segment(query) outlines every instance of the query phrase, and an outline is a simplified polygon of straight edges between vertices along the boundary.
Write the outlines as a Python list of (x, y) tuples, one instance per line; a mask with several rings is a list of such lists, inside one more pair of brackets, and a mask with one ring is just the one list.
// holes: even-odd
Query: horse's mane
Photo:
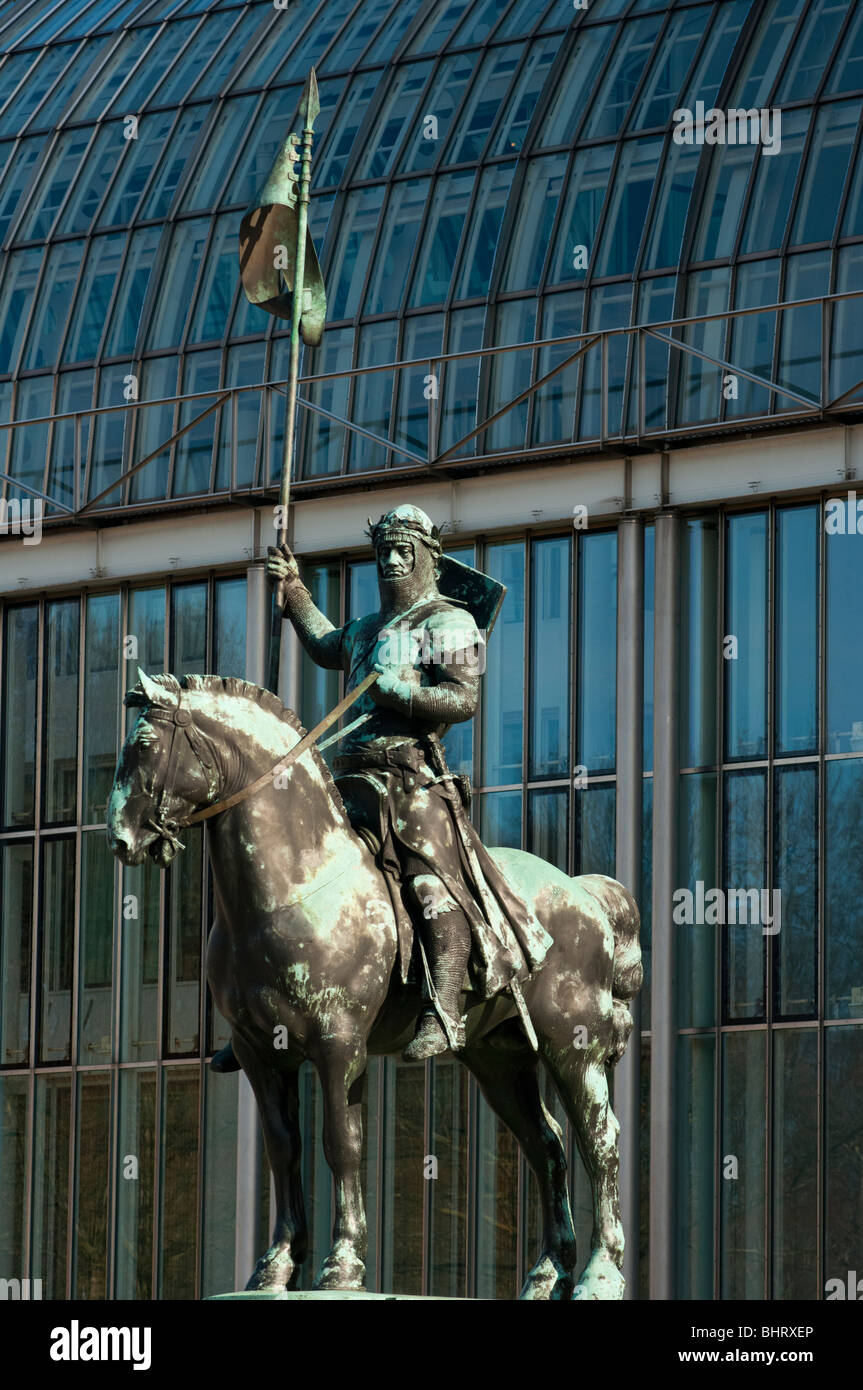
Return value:
[[(286, 724), (302, 738), (307, 732), (296, 714), (275, 693), (242, 678), (230, 676), (224, 677), (212, 674), (188, 674), (178, 679), (170, 673), (161, 673), (148, 678), (175, 696), (184, 691), (226, 695), (248, 700)], [(307, 750), (311, 755), (329, 793), (340, 809), (344, 810), (342, 799), (329, 768), (317, 746), (313, 745)], [(146, 704), (147, 700), (139, 685), (126, 698), (126, 704)]]

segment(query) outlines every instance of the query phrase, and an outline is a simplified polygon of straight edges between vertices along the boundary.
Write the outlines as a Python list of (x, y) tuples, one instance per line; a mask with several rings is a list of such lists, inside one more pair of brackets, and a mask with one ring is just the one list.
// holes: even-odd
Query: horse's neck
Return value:
[[(321, 757), (309, 748), (286, 772), (210, 822), (214, 872), (241, 895), (250, 893), (257, 899), (284, 904), (287, 897), (347, 862), (359, 852), (342, 806)], [(232, 773), (230, 792), (239, 791), (276, 766), (302, 736), (296, 729), (270, 711), (251, 706), (232, 719), (226, 738), (226, 762)]]

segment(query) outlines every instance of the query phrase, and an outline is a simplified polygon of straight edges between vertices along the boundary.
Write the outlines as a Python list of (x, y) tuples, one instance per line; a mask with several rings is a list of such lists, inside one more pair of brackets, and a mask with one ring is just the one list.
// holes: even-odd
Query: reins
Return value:
[(160, 811), (149, 822), (150, 826), (176, 849), (184, 847), (177, 837), (176, 831), (216, 816), (249, 798), (284, 772), (304, 754), (328, 728), (340, 718), (378, 678), (379, 672), (371, 672), (347, 695), (275, 765), (256, 780), (230, 796), (205, 807), (180, 821), (168, 820), (165, 814), (172, 794), (176, 771), (176, 761), (173, 755), (176, 732), (179, 727), (186, 733), (193, 750), (206, 770), (209, 766), (202, 754), (192, 722), (191, 712), (180, 705), (174, 707), (150, 706), (150, 716), (173, 724), (168, 760), (168, 773), (160, 798)]

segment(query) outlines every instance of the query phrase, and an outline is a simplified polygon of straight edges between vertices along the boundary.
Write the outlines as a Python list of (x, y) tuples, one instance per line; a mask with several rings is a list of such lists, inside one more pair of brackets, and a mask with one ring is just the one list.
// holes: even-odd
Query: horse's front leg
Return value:
[(335, 1188), (335, 1213), (332, 1247), (321, 1268), (314, 1287), (327, 1290), (364, 1288), (367, 1241), (366, 1218), (360, 1178), (362, 1139), (361, 1105), (366, 1064), (365, 1040), (357, 1037), (350, 1039), (327, 1037), (313, 1053), (323, 1092), (323, 1141), (325, 1156), (333, 1175)]
[(245, 1051), (235, 1035), (234, 1049), (253, 1087), (258, 1107), (267, 1157), (274, 1181), (276, 1216), (271, 1245), (258, 1261), (245, 1289), (254, 1291), (296, 1287), (300, 1267), (307, 1255), (307, 1225), (300, 1174), (301, 1142), (299, 1107), (298, 1067), (275, 1067), (255, 1052)]

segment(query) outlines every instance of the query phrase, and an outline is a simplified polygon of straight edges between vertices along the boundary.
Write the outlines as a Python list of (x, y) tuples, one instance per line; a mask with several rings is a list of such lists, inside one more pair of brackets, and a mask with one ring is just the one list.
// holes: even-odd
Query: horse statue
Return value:
[[(366, 1223), (360, 1179), (362, 1090), (368, 1055), (398, 1055), (410, 1039), (424, 1002), (419, 984), (401, 982), (394, 906), (371, 847), (352, 830), (329, 769), (313, 744), (278, 776), (270, 776), (305, 734), (295, 714), (270, 692), (235, 677), (147, 675), (139, 672), (139, 683), (125, 701), (141, 710), (122, 749), (107, 809), (107, 835), (112, 852), (127, 866), (149, 857), (166, 868), (182, 845), (177, 833), (191, 820), (229, 803), (206, 821), (215, 893), (215, 915), (207, 953), (207, 975), (215, 1003), (232, 1030), (234, 1054), (254, 1089), (275, 1189), (277, 1213), (273, 1238), (246, 1285), (251, 1290), (294, 1288), (307, 1252), (307, 1230), (300, 1176), (299, 1066), (309, 1059), (319, 1072), (324, 1108), (323, 1143), (336, 1191), (333, 1239), (314, 1286), (321, 1290), (363, 1290), (365, 1279)], [(628, 1004), (642, 984), (638, 907), (628, 890), (602, 874), (571, 877), (537, 857), (511, 848), (490, 851), (511, 884), (554, 940), (546, 959), (522, 987), (540, 1051), (534, 1051), (508, 993), (485, 1001), (465, 992), (466, 1044), (456, 1055), (476, 1078), (488, 1104), (515, 1136), (539, 1184), (543, 1222), (542, 1249), (519, 1296), (524, 1299), (620, 1299), (624, 1242), (618, 1199), (618, 1123), (609, 1101), (607, 1072), (623, 1055), (633, 1022)], [(592, 1189), (594, 1224), (590, 1258), (576, 1281), (576, 1251), (561, 1131), (540, 1098), (539, 1059), (550, 1074), (573, 1127)]]

